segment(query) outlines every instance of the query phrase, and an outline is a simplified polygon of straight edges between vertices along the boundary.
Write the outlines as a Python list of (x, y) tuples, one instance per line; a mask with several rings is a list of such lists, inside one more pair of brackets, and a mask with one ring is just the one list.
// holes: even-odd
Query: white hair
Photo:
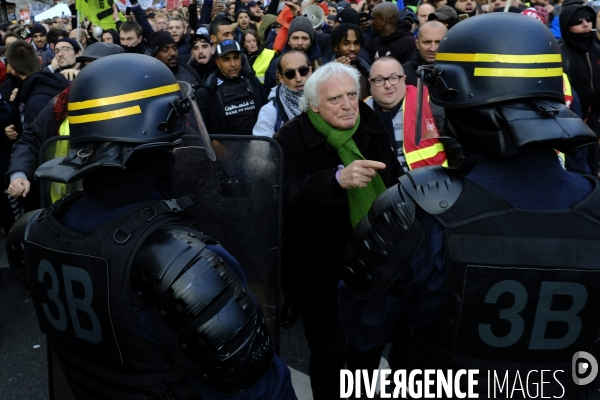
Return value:
[(305, 111), (311, 106), (318, 107), (320, 98), (319, 95), (319, 87), (332, 79), (339, 80), (346, 76), (348, 76), (354, 80), (358, 97), (360, 99), (360, 82), (359, 84), (360, 75), (359, 71), (356, 69), (338, 62), (330, 62), (318, 68), (307, 80), (304, 87), (304, 94), (301, 98), (299, 104), (300, 110)]

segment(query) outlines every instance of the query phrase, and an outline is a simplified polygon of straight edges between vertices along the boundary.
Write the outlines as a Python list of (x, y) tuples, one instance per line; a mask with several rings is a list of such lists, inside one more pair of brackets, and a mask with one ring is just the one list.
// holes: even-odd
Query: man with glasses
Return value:
[(260, 82), (256, 77), (253, 71), (242, 68), (241, 49), (236, 41), (228, 39), (216, 46), (215, 58), (218, 69), (208, 76), (196, 93), (197, 102), (208, 131), (213, 134), (251, 135), (253, 126), (256, 122), (260, 108), (268, 101)]
[[(388, 132), (391, 136), (391, 140), (398, 159), (404, 171), (427, 165), (442, 165), (447, 166), (446, 154), (443, 146), (436, 137), (421, 141), (417, 146), (415, 142), (417, 94), (416, 87), (406, 85), (404, 71), (399, 62), (394, 57), (381, 57), (375, 61), (371, 67), (370, 76), (372, 96), (365, 101), (373, 109)], [(423, 137), (431, 136), (438, 137), (437, 128), (427, 101), (424, 102), (423, 117), (426, 122)]]
[(57, 40), (54, 47), (55, 59), (57, 60), (59, 67), (58, 71), (62, 71), (68, 69), (77, 68), (78, 64), (77, 61), (77, 57), (81, 55), (82, 51), (80, 46), (78, 42), (72, 39), (68, 38), (64, 38)]
[(299, 101), (304, 93), (304, 86), (307, 80), (311, 75), (312, 69), (309, 65), (309, 60), (305, 53), (297, 50), (290, 50), (280, 57), (277, 67), (279, 84), (271, 90), (268, 98), (270, 101), (261, 108), (256, 124), (252, 132), (253, 135), (267, 136), (271, 137), (279, 130), (280, 126), (301, 113), (299, 106)]
[(282, 147), (284, 159), (284, 209), (286, 224), (282, 253), (285, 279), (294, 282), (297, 300), (310, 350), (309, 372), (314, 400), (340, 399), (339, 386), (340, 368), (375, 370), (379, 366), (381, 349), (365, 354), (347, 347), (338, 316), (337, 288), (342, 265), (341, 254), (357, 221), (368, 212), (372, 202), (380, 192), (396, 182), (402, 171), (390, 146), (390, 140), (376, 115), (361, 101), (357, 70), (336, 61), (323, 66), (313, 73), (304, 86), (304, 97), (300, 104), (301, 114), (282, 126), (274, 137)]

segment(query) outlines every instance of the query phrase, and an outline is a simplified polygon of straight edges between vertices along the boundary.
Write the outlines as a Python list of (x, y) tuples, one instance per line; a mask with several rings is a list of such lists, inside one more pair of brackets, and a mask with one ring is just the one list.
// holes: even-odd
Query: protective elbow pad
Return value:
[(384, 269), (380, 267), (387, 264), (393, 248), (409, 231), (414, 231), (407, 237), (411, 243), (402, 241), (403, 248), (412, 250), (422, 242), (424, 234), (420, 224), (414, 220), (416, 204), (410, 197), (402, 194), (401, 187), (398, 183), (387, 190), (375, 200), (369, 213), (355, 228), (352, 237), (343, 254), (344, 267), (342, 271), (342, 278), (355, 297), (368, 299), (375, 296), (391, 283), (401, 266)]
[(206, 244), (195, 235), (188, 227), (164, 227), (147, 238), (136, 255), (132, 270), (132, 286), (145, 304), (155, 308), (166, 325), (177, 333), (179, 348), (189, 359), (199, 364), (200, 376), (193, 376), (212, 390), (222, 393), (235, 393), (246, 389), (259, 380), (270, 366), (274, 354), (264, 318), (259, 305), (255, 305), (246, 290), (230, 267), (215, 253), (205, 248)]
[(30, 224), (42, 210), (35, 210), (25, 214), (13, 224), (6, 240), (6, 246), (7, 260), (17, 279), (22, 286), (27, 290), (29, 290), (27, 283), (27, 272), (24, 246)]
[(387, 289), (410, 262), (422, 244), (425, 238), (425, 231), (421, 223), (414, 218), (417, 206), (432, 215), (441, 214), (452, 206), (458, 198), (462, 190), (462, 176), (458, 172), (439, 167), (424, 167), (409, 172), (400, 178), (400, 183), (390, 188), (375, 200), (367, 216), (355, 227), (353, 235), (342, 256), (343, 263), (342, 278), (355, 297), (363, 299), (373, 298)]

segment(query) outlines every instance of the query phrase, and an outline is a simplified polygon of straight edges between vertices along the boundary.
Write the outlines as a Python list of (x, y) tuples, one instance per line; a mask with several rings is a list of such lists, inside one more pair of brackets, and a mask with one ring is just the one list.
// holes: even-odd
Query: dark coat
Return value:
[(53, 97), (57, 95), (69, 86), (70, 82), (60, 74), (55, 74), (45, 71), (39, 71), (26, 78), (18, 92), (16, 104), (22, 103), (25, 105), (24, 112), (24, 119), (25, 127), (33, 122), (43, 109)]
[[(217, 80), (220, 70), (218, 70), (209, 75), (196, 92), (196, 99), (200, 111), (209, 134), (227, 134), (227, 125), (225, 119), (225, 112), (220, 95), (217, 92)], [(252, 92), (252, 96), (256, 106), (256, 115), (258, 116), (259, 109), (268, 102), (268, 100), (260, 82), (256, 77), (253, 71), (242, 68), (241, 75), (246, 81)], [(248, 130), (252, 132), (252, 126)]]
[[(562, 37), (564, 41), (560, 46), (563, 60), (563, 67), (568, 77), (573, 89), (579, 96), (584, 118), (594, 98), (593, 94), (594, 88), (600, 84), (600, 43), (593, 32), (591, 32), (592, 38), (588, 47), (584, 49), (573, 40), (575, 36), (568, 29), (569, 21), (574, 17), (574, 13), (578, 11), (581, 7), (564, 7), (560, 16), (560, 21)], [(582, 7), (588, 9), (590, 17), (595, 18), (594, 10), (589, 7)]]
[(202, 80), (201, 80), (199, 75), (194, 68), (193, 69), (190, 65), (179, 62), (176, 68), (171, 70), (178, 81), (182, 81), (186, 82), (190, 84), (194, 90), (198, 89), (200, 85)]
[(191, 47), (189, 46), (189, 42), (190, 36), (186, 33), (177, 44), (178, 56), (178, 58), (179, 62), (184, 64), (189, 62), (188, 61), (190, 60), (191, 56)]
[[(336, 171), (341, 162), (336, 150), (326, 143), (326, 138), (315, 129), (305, 112), (283, 125), (274, 138), (282, 147), (284, 159), (284, 210), (286, 221), (283, 248), (283, 263), (285, 279), (308, 292), (330, 288), (333, 294), (339, 278), (340, 264), (340, 256), (352, 233), (346, 189), (342, 189), (335, 178)], [(383, 162), (388, 167), (378, 172), (387, 188), (398, 182), (397, 178), (403, 173), (391, 146), (389, 137), (375, 113), (364, 102), (359, 102), (359, 109), (361, 117), (360, 125), (353, 138), (358, 148), (366, 159)]]
[(419, 66), (425, 64), (425, 60), (421, 57), (419, 51), (415, 51), (412, 56), (410, 60), (402, 64), (403, 69), (406, 77), (405, 81), (406, 85), (411, 85), (416, 87), (418, 83), (418, 77), (416, 71)]
[(416, 50), (415, 42), (415, 38), (411, 30), (410, 24), (403, 22), (398, 25), (397, 30), (388, 36), (376, 36), (371, 46), (369, 47), (373, 60), (385, 56), (390, 56), (394, 57), (402, 64), (410, 60), (413, 54)]

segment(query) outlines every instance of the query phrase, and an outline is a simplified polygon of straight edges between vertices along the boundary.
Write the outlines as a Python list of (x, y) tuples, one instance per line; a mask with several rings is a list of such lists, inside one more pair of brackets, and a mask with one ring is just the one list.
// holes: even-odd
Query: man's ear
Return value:
[(213, 44), (214, 44), (213, 47), (216, 47), (217, 43), (217, 37), (214, 35), (210, 35), (210, 38)]

